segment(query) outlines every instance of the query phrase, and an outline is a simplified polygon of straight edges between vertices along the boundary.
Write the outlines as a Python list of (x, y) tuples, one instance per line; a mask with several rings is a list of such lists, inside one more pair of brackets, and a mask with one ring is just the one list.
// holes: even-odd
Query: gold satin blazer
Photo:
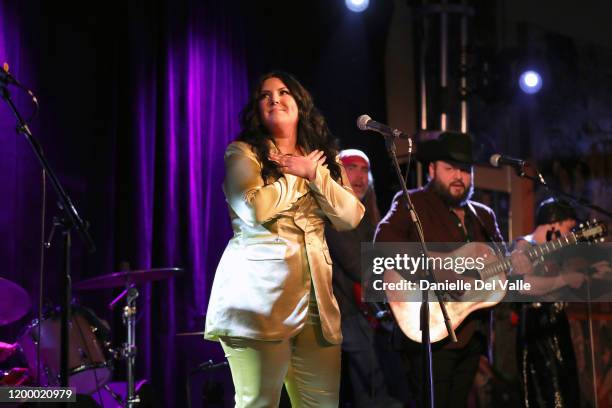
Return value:
[[(234, 234), (227, 245), (216, 271), (206, 317), (205, 339), (216, 340), (222, 335), (267, 340), (287, 339), (299, 333), (306, 321), (312, 281), (324, 337), (329, 343), (338, 344), (342, 341), (339, 308), (332, 291), (332, 262), (324, 234), (324, 227), (327, 220), (339, 231), (354, 229), (363, 217), (364, 207), (353, 193), (346, 174), (342, 168), (342, 185), (334, 181), (325, 165), (317, 166), (315, 179), (311, 182), (303, 178), (287, 174), (270, 184), (265, 185), (261, 175), (262, 166), (250, 145), (243, 142), (232, 142), (225, 151), (226, 176), (223, 187), (228, 206)], [(278, 151), (271, 142), (271, 151)]]

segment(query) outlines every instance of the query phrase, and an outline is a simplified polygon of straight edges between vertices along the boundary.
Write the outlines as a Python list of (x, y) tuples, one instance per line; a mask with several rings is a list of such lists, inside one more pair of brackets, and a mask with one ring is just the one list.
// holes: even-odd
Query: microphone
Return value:
[(10, 74), (8, 64), (5, 62), (1, 68), (0, 66), (0, 83), (11, 84), (12, 84), (20, 86), (22, 85)]
[(503, 165), (508, 165), (514, 167), (521, 168), (525, 165), (526, 161), (521, 159), (511, 157), (499, 154), (493, 154), (490, 158), (489, 163), (494, 167), (500, 167)]
[(38, 107), (38, 102), (36, 97), (33, 92), (21, 84), (18, 80), (13, 77), (9, 71), (9, 67), (8, 63), (4, 62), (0, 69), (0, 85), (14, 85), (26, 91), (31, 97), (34, 104)]
[(394, 129), (384, 124), (372, 120), (370, 116), (366, 114), (357, 117), (357, 126), (359, 129), (364, 131), (369, 130), (377, 132), (385, 136), (392, 136), (395, 138), (410, 140), (410, 136), (398, 129)]

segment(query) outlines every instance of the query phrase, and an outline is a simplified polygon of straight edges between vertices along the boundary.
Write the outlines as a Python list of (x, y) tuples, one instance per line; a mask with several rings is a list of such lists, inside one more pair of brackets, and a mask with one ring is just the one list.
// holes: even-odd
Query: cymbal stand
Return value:
[(128, 389), (125, 404), (126, 408), (133, 408), (141, 401), (135, 392), (134, 368), (137, 351), (136, 340), (136, 315), (137, 311), (136, 300), (139, 295), (137, 288), (133, 286), (127, 288), (126, 305), (123, 310), (123, 323), (126, 327), (127, 337), (122, 349), (122, 357), (126, 359)]

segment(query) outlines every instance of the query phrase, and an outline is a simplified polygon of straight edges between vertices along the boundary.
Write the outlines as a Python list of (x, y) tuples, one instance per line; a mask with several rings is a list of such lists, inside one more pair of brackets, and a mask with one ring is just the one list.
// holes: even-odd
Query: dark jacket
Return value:
[[(425, 241), (434, 243), (451, 242), (502, 242), (503, 240), (497, 224), (494, 212), (489, 207), (471, 200), (465, 209), (465, 223), (468, 234), (466, 235), (456, 216), (438, 194), (429, 183), (425, 188), (410, 191), (410, 196), (423, 226)], [(418, 242), (417, 232), (406, 206), (406, 201), (401, 191), (395, 196), (388, 212), (378, 225), (375, 237), (375, 242)], [(468, 317), (456, 332), (459, 343), (453, 344), (445, 340), (438, 343), (438, 347), (453, 348), (463, 347), (471, 338), (476, 328), (476, 319), (473, 315)], [(412, 343), (404, 336), (400, 334), (401, 340)], [(471, 209), (475, 211), (475, 215)]]
[(367, 210), (365, 215), (356, 229), (348, 231), (338, 231), (328, 226), (326, 229), (326, 239), (333, 262), (333, 288), (334, 294), (338, 302), (342, 319), (361, 313), (354, 295), (354, 283), (361, 283), (361, 242), (372, 242), (376, 226), (372, 223)]

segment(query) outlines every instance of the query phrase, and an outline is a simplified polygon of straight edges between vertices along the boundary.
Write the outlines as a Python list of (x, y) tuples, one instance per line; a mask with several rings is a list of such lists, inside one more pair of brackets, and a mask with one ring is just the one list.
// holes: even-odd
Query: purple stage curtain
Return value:
[[(215, 268), (232, 231), (221, 186), (224, 175), (223, 151), (238, 132), (238, 114), (247, 99), (247, 78), (243, 30), (236, 2), (196, 1), (111, 1), (96, 5), (95, 14), (80, 5), (50, 5), (42, 1), (23, 1), (7, 10), (9, 2), (0, 0), (0, 61), (9, 60), (17, 77), (31, 79), (30, 86), (41, 89), (41, 114), (33, 126), (64, 186), (83, 216), (89, 223), (99, 251), (92, 255), (86, 254), (74, 233), (73, 282), (111, 272), (127, 261), (132, 269), (178, 266), (185, 269), (177, 278), (141, 286), (139, 303), (137, 376), (152, 381), (163, 407), (185, 406), (185, 373), (208, 357), (207, 348), (216, 353), (215, 345), (200, 338), (199, 350), (182, 348), (175, 334), (181, 331), (201, 331)], [(13, 118), (4, 104), (0, 107), (0, 194), (1, 276), (20, 283), (36, 298), (40, 220), (40, 170), (27, 145), (15, 135)], [(118, 291), (79, 294), (80, 301), (111, 322), (115, 339), (123, 341), (120, 323), (104, 307)], [(61, 243), (58, 239), (46, 262), (47, 298), (57, 303)], [(71, 71), (52, 65), (63, 55), (70, 57)], [(20, 326), (0, 330), (0, 336), (16, 336)], [(49, 191), (48, 215), (54, 213), (55, 193)], [(24, 72), (21, 61), (36, 61)], [(121, 380), (122, 368), (116, 369), (117, 380)]]
[[(230, 235), (229, 222), (221, 185), (224, 174), (223, 151), (239, 130), (237, 120), (239, 110), (246, 100), (246, 73), (240, 43), (230, 35), (231, 19), (215, 6), (190, 9), (192, 13), (179, 36), (169, 31), (163, 52), (152, 59), (146, 48), (136, 52), (137, 60), (146, 62), (135, 66), (133, 81), (137, 84), (134, 109), (132, 165), (131, 171), (134, 178), (132, 230), (138, 243), (132, 256), (137, 268), (180, 265), (185, 268), (186, 278), (168, 281), (166, 285), (158, 285), (158, 293), (150, 286), (144, 292), (145, 310), (140, 338), (146, 379), (162, 375), (167, 389), (182, 390), (182, 383), (177, 383), (177, 371), (186, 365), (179, 362), (192, 356), (188, 350), (175, 353), (177, 327), (201, 329), (213, 275), (221, 251)], [(178, 321), (186, 318), (193, 319), (190, 323)], [(174, 22), (170, 21), (168, 27), (175, 29)], [(166, 368), (159, 373), (159, 366)]]
[[(136, 53), (136, 59), (147, 62), (137, 66), (132, 80), (138, 84), (134, 108), (132, 167), (131, 172), (134, 176), (132, 228), (137, 244), (132, 258), (138, 268), (181, 265), (188, 277), (171, 281), (167, 284), (145, 289), (145, 311), (140, 339), (146, 379), (163, 375), (163, 382), (168, 388), (183, 391), (182, 382), (177, 383), (177, 372), (192, 364), (176, 364), (195, 356), (188, 350), (177, 351), (176, 328), (201, 330), (215, 268), (230, 234), (229, 220), (221, 185), (224, 176), (223, 153), (226, 146), (238, 134), (238, 111), (246, 101), (246, 73), (239, 39), (231, 36), (231, 20), (211, 6), (194, 9), (183, 32), (175, 36), (169, 33), (164, 51), (152, 61), (146, 50)], [(154, 363), (162, 358), (165, 370), (160, 373)]]
[[(26, 209), (30, 210), (40, 208), (30, 206), (29, 200), (35, 197), (39, 192), (41, 173), (35, 160), (29, 160), (32, 155), (22, 137), (16, 133), (16, 121), (7, 104), (0, 97), (0, 198), (0, 261), (1, 269), (0, 276), (15, 281), (23, 286), (27, 279), (16, 272), (37, 263), (28, 264), (28, 259), (22, 256), (22, 245), (29, 250), (36, 248), (36, 244), (32, 245), (32, 241), (36, 241), (40, 230), (35, 222), (16, 216)], [(22, 37), (18, 27), (18, 17), (16, 11), (10, 2), (0, 1), (0, 64), (8, 63), (12, 74), (24, 81), (28, 81), (27, 72), (23, 67), (26, 56), (21, 53), (21, 45)], [(12, 98), (18, 107), (29, 114), (31, 110), (28, 99), (24, 97), (22, 92), (11, 86), (9, 90)], [(25, 178), (39, 183), (31, 187), (35, 190), (26, 191)], [(36, 278), (36, 271), (32, 270), (32, 279)]]

